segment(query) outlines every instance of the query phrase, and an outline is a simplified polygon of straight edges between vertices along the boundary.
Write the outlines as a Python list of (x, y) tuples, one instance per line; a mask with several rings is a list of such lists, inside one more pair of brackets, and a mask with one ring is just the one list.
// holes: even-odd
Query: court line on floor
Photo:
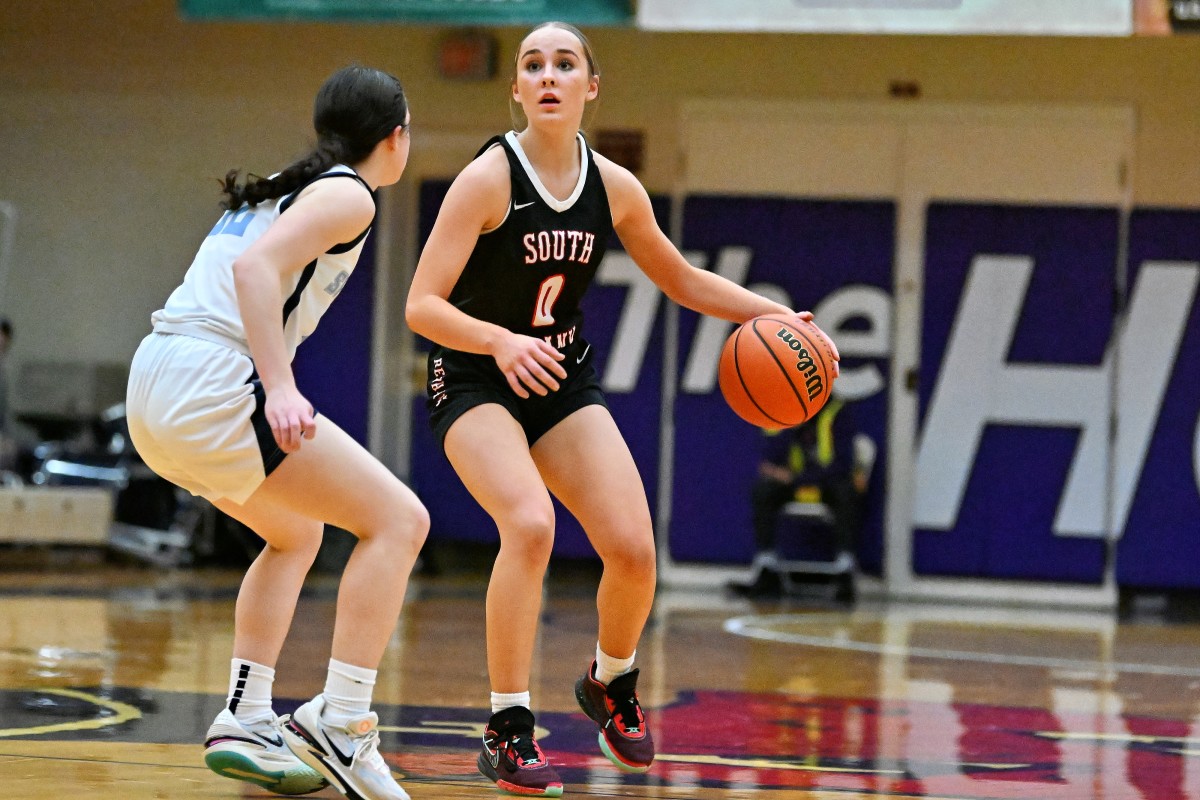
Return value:
[(1107, 670), (1116, 672), (1184, 677), (1200, 677), (1200, 668), (1179, 667), (1164, 665), (1117, 662), (978, 652), (858, 641), (849, 639), (789, 632), (772, 629), (769, 624), (783, 622), (793, 624), (811, 621), (806, 615), (776, 614), (772, 615), (751, 615), (727, 619), (723, 625), (724, 631), (737, 635), (760, 640), (882, 655), (974, 662), (1015, 666), (1028, 666), (1080, 671), (1096, 671)]
[(122, 724), (142, 717), (142, 712), (132, 705), (86, 692), (62, 688), (43, 688), (34, 690), (39, 693), (57, 695), (90, 703), (109, 712), (109, 716), (95, 717), (49, 724), (0, 729), (0, 738), (36, 735), (69, 731), (93, 730)]

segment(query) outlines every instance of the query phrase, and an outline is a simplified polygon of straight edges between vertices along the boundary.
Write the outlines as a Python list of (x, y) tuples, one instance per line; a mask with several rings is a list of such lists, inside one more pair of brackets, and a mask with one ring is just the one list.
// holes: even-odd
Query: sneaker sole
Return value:
[[(652, 764), (631, 764), (623, 761), (610, 745), (602, 727), (598, 734), (598, 743), (602, 752), (609, 761), (620, 770), (624, 772), (641, 774), (647, 772)], [(584, 690), (584, 679), (579, 679), (575, 685), (575, 696), (580, 707), (587, 716), (600, 727), (605, 723), (596, 717), (600, 715), (592, 707)]]
[(204, 760), (209, 769), (221, 776), (253, 784), (277, 794), (286, 795), (302, 795), (320, 791), (328, 785), (324, 777), (319, 775), (291, 775), (286, 771), (278, 771), (264, 770), (250, 758), (242, 754), (226, 750), (214, 750), (205, 754)]
[(481, 774), (496, 784), (497, 788), (508, 794), (519, 796), (562, 797), (564, 787), (560, 784), (552, 784), (544, 789), (540, 789), (520, 786), (501, 779), (498, 774), (481, 753), (477, 759), (477, 766)]
[(641, 765), (637, 765), (628, 763), (622, 760), (611, 747), (602, 730), (598, 735), (598, 742), (602, 752), (610, 762), (620, 770), (627, 773), (634, 773), (639, 774), (647, 772), (650, 768), (651, 764)]

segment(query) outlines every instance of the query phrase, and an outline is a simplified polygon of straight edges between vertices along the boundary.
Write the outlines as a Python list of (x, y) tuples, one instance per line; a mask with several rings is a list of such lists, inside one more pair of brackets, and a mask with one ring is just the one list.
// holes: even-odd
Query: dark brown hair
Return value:
[(338, 70), (326, 80), (319, 90), (314, 101), (313, 124), (318, 137), (316, 146), (311, 152), (270, 178), (248, 175), (244, 184), (238, 184), (239, 170), (229, 170), (223, 181), (224, 207), (231, 210), (287, 195), (316, 175), (339, 163), (353, 165), (367, 159), (378, 143), (407, 121), (408, 107), (403, 88), (397, 78), (380, 70), (354, 65)]

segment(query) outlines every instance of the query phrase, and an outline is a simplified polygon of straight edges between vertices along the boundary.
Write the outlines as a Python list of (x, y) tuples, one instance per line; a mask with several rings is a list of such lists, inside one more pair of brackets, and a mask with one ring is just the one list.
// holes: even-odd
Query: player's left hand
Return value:
[(302, 440), (314, 438), (316, 432), (315, 411), (312, 406), (294, 386), (284, 386), (267, 392), (264, 413), (276, 442), (280, 449), (286, 453), (293, 453), (300, 448)]

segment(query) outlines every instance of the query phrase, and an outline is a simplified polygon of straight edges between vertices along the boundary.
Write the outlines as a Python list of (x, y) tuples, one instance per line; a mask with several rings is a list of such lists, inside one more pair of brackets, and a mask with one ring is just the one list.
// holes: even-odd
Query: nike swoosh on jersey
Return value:
[(584, 352), (576, 359), (576, 364), (581, 364), (587, 355), (590, 350), (590, 342), (585, 348)]
[(520, 204), (514, 204), (514, 210), (519, 210), (532, 205), (536, 202), (534, 201), (524, 203)]

